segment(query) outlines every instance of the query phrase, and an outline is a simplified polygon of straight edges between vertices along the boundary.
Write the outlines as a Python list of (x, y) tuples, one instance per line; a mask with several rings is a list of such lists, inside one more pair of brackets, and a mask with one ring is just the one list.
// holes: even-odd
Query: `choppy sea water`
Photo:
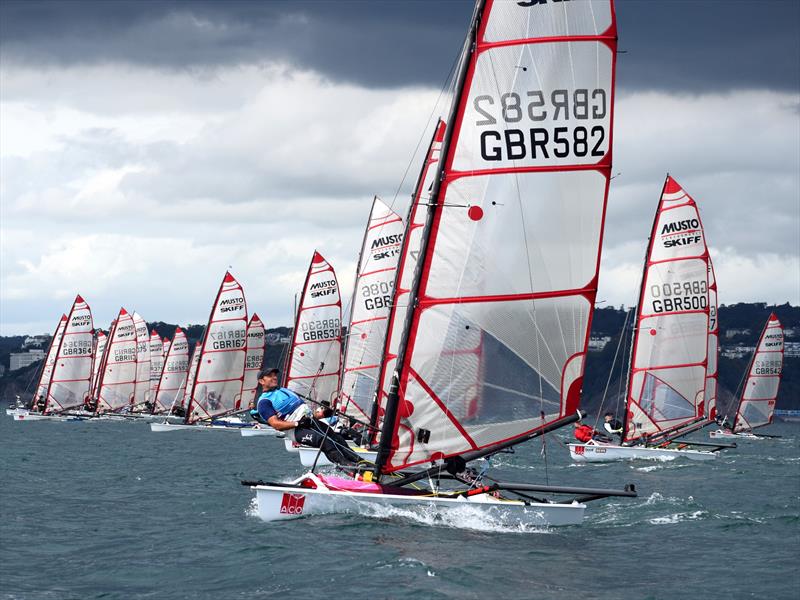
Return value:
[(636, 483), (640, 498), (590, 502), (584, 524), (576, 527), (524, 529), (502, 522), (486, 522), (469, 511), (443, 522), (411, 511), (377, 510), (369, 516), (330, 515), (274, 524), (263, 523), (254, 516), (252, 491), (240, 485), (240, 479), (288, 479), (303, 473), (298, 458), (285, 452), (281, 439), (244, 437), (230, 432), (151, 432), (146, 424), (135, 422), (15, 422), (3, 414), (0, 423), (0, 599), (175, 599), (342, 598), (562, 598), (566, 599), (799, 598), (800, 590), (800, 424), (775, 424), (767, 432), (785, 436), (780, 440), (743, 442), (710, 464), (685, 461), (573, 465), (557, 434), (546, 437), (546, 465), (539, 440), (520, 446), (515, 454), (494, 458), (492, 473), (514, 481), (601, 487), (621, 487), (628, 482)]

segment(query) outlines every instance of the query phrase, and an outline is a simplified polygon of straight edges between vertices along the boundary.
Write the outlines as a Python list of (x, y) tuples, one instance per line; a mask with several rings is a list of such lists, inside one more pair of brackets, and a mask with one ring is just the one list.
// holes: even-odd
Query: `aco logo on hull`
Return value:
[(284, 493), (282, 497), (280, 512), (282, 514), (295, 515), (299, 515), (303, 514), (304, 503), (306, 498), (304, 494), (300, 494)]

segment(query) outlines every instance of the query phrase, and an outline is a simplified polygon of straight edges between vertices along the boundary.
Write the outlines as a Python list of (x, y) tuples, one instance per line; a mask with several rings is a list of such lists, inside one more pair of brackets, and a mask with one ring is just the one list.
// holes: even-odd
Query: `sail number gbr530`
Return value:
[(480, 153), (483, 160), (493, 162), (528, 159), (533, 160), (574, 157), (578, 158), (593, 157), (598, 159), (605, 154), (607, 136), (604, 121), (607, 116), (607, 92), (603, 89), (578, 88), (573, 90), (557, 89), (548, 94), (540, 90), (528, 91), (524, 93), (511, 92), (501, 94), (497, 97), (492, 95), (476, 95), (473, 100), (473, 109), (478, 115), (474, 124), (480, 128), (491, 127), (480, 132)]

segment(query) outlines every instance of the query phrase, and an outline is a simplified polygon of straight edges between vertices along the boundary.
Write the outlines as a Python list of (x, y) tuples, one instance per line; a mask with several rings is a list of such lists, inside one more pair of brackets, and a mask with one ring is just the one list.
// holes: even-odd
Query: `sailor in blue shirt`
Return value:
[(257, 421), (280, 431), (294, 430), (294, 438), (296, 442), (312, 447), (321, 448), (328, 459), (341, 465), (355, 465), (360, 461), (360, 457), (350, 449), (345, 439), (327, 424), (311, 417), (311, 411), (301, 398), (289, 389), (278, 387), (279, 369), (271, 368), (260, 372), (258, 379), (262, 392), (255, 407), (249, 413)]

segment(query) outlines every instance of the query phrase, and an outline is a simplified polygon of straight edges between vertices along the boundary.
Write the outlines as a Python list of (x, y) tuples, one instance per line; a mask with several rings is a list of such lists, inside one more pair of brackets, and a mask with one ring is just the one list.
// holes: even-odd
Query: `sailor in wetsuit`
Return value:
[(579, 421), (575, 421), (574, 437), (579, 441), (585, 443), (592, 441), (607, 443), (612, 440), (590, 426)]
[(609, 436), (617, 435), (621, 441), (623, 428), (622, 424), (619, 420), (615, 419), (613, 413), (607, 412), (604, 416), (604, 424), (603, 426), (606, 432), (608, 432)]
[(271, 368), (259, 373), (258, 381), (263, 391), (257, 402), (256, 407), (250, 411), (251, 416), (258, 422), (269, 425), (280, 432), (294, 429), (294, 440), (303, 445), (320, 448), (330, 461), (343, 465), (353, 465), (359, 463), (360, 457), (349, 448), (345, 439), (331, 428), (327, 423), (311, 418), (311, 412), (302, 399), (289, 389), (279, 387), (278, 382), (279, 369)]

